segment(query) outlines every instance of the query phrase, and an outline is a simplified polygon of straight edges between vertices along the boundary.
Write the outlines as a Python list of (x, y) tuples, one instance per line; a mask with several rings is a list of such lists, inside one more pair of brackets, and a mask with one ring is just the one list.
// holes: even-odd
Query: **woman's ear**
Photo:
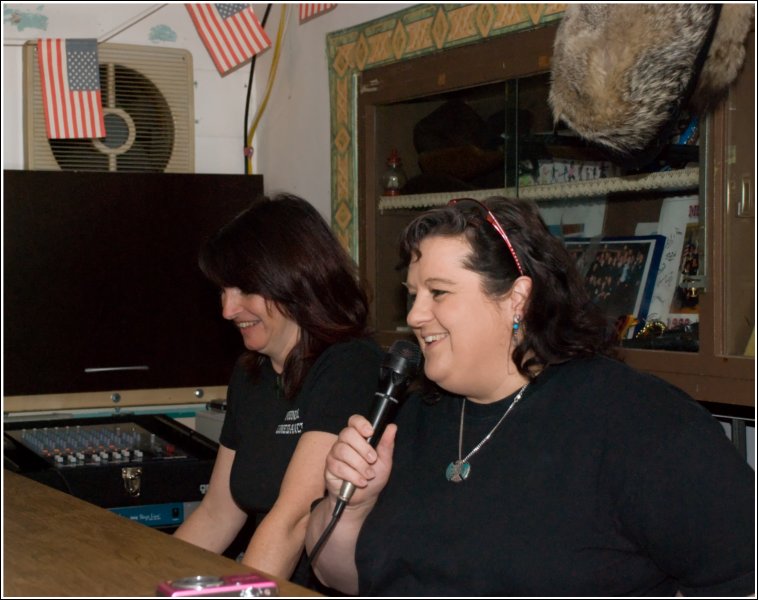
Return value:
[(511, 304), (510, 308), (514, 314), (524, 315), (530, 298), (532, 286), (532, 279), (526, 276), (518, 277), (513, 284), (509, 296), (509, 300)]

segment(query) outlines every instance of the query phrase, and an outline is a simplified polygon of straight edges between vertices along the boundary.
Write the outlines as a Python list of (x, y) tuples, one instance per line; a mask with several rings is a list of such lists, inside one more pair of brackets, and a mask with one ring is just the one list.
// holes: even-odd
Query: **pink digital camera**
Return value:
[(170, 597), (197, 597), (202, 596), (225, 597), (247, 597), (278, 596), (278, 587), (275, 582), (254, 574), (244, 574), (227, 576), (195, 576), (162, 582), (157, 588), (156, 595)]

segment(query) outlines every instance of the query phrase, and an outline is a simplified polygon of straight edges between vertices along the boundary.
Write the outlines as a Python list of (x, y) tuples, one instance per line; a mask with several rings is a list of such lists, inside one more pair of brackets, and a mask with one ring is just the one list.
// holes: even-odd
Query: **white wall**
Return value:
[[(42, 37), (95, 37), (101, 41), (187, 49), (192, 53), (195, 79), (195, 116), (196, 120), (195, 169), (198, 173), (243, 173), (244, 109), (250, 66), (245, 66), (223, 77), (219, 75), (201, 41), (183, 4), (145, 4), (3, 3), (3, 157), (3, 168), (23, 169), (22, 43)], [(330, 220), (330, 157), (328, 76), (325, 35), (412, 6), (404, 3), (382, 4), (341, 4), (335, 9), (303, 24), (298, 23), (297, 4), (287, 4), (288, 14), (278, 73), (268, 104), (254, 139), (254, 172), (263, 174), (266, 192), (289, 191), (301, 195), (313, 203), (326, 218)], [(257, 58), (250, 118), (251, 123), (259, 100), (263, 97), (273, 57), (273, 48), (269, 48)], [(274, 3), (265, 30), (274, 41), (284, 3)], [(253, 4), (256, 13), (262, 21), (266, 4)]]
[[(298, 24), (297, 5), (291, 5), (287, 31), (275, 86), (268, 104), (263, 122), (254, 142), (257, 170), (263, 174), (267, 192), (287, 190), (307, 198), (329, 219), (330, 211), (330, 121), (326, 37), (327, 33), (350, 27), (411, 6), (407, 3), (377, 4), (363, 3), (341, 4), (336, 9), (302, 25)], [(255, 84), (256, 92), (262, 97), (268, 74), (273, 52), (259, 57)], [(267, 31), (274, 36), (282, 6), (275, 6), (271, 12)]]

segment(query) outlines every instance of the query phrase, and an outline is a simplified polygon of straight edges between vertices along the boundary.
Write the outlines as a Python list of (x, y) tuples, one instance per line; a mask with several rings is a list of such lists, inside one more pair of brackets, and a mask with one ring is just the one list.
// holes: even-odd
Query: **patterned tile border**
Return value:
[(331, 203), (332, 225), (341, 242), (354, 258), (358, 259), (358, 243), (357, 150), (355, 142), (357, 97), (356, 92), (357, 75), (366, 69), (414, 58), (435, 52), (542, 25), (559, 20), (567, 4), (421, 4), (351, 28), (334, 32), (327, 36), (327, 55), (329, 74), (331, 140)]

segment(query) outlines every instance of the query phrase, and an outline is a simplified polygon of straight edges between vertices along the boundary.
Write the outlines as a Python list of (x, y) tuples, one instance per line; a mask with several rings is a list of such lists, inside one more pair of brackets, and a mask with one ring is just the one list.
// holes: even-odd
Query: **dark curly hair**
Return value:
[[(282, 386), (286, 398), (293, 398), (301, 387), (309, 369), (324, 350), (332, 344), (369, 335), (367, 295), (359, 282), (356, 265), (341, 245), (327, 223), (314, 207), (302, 198), (289, 194), (280, 194), (272, 198), (262, 197), (224, 226), (206, 242), (200, 253), (199, 265), (206, 277), (220, 288), (237, 288), (245, 294), (256, 294), (274, 303), (281, 312), (301, 327), (300, 339), (286, 360), (282, 377)], [(247, 351), (241, 360), (254, 378), (266, 358), (257, 352)]]
[(607, 319), (596, 305), (592, 303), (574, 261), (561, 241), (550, 233), (534, 203), (521, 199), (490, 197), (479, 204), (460, 200), (456, 204), (428, 211), (414, 219), (406, 228), (401, 238), (400, 266), (404, 268), (420, 257), (420, 243), (429, 236), (465, 236), (472, 250), (465, 263), (466, 268), (482, 276), (484, 292), (494, 298), (507, 294), (520, 274), (515, 261), (503, 239), (488, 221), (485, 206), (503, 227), (527, 277), (532, 281), (531, 292), (522, 321), (523, 338), (513, 351), (513, 360), (522, 374), (530, 378), (547, 365), (563, 362), (573, 357), (597, 354), (615, 355), (613, 339)]

